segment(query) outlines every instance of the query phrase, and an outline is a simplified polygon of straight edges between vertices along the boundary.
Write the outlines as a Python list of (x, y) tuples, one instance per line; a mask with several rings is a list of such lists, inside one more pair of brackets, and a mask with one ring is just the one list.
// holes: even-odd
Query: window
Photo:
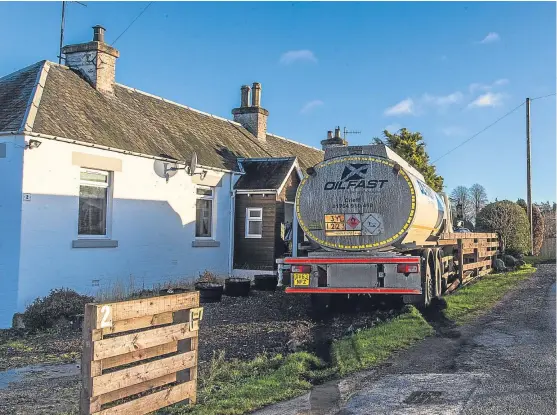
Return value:
[(84, 237), (107, 237), (110, 212), (111, 186), (111, 174), (105, 171), (86, 169), (81, 169), (80, 174), (79, 206), (78, 219), (78, 235)]
[(212, 237), (213, 217), (213, 212), (214, 192), (212, 188), (198, 187), (196, 190), (197, 197), (196, 204), (196, 238), (208, 238)]
[(262, 238), (262, 208), (246, 208), (246, 217), (245, 238)]

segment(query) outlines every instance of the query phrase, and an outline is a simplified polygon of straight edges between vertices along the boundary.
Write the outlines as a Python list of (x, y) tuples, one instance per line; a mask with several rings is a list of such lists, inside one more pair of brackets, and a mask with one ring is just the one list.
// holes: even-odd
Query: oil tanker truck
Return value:
[(279, 268), (291, 271), (291, 284), (285, 291), (292, 294), (310, 294), (322, 307), (334, 294), (401, 295), (405, 302), (427, 307), (433, 298), (441, 296), (452, 262), (443, 261), (445, 247), (439, 243), (440, 234), (453, 233), (451, 211), (447, 196), (434, 191), (426, 184), (423, 175), (384, 144), (360, 146), (335, 146), (326, 148), (323, 161), (308, 169), (297, 190), (294, 219), (314, 248), (308, 251), (307, 256), (298, 256), (296, 248), (291, 256), (278, 260)]

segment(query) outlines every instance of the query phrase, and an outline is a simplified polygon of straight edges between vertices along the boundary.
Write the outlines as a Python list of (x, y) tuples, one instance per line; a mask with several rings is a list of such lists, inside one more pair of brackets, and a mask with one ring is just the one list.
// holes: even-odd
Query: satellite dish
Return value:
[(189, 168), (188, 174), (190, 175), (194, 175), (198, 166), (198, 163), (197, 156), (196, 152), (193, 152)]
[(155, 160), (153, 166), (155, 173), (159, 177), (167, 179), (176, 175), (177, 171), (177, 162), (171, 162), (167, 160)]

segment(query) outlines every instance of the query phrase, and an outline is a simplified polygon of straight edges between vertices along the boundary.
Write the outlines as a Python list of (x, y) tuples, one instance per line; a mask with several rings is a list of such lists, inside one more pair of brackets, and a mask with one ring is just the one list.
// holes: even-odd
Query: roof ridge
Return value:
[(48, 60), (43, 60), (37, 72), (36, 78), (33, 89), (30, 95), (24, 116), (19, 131), (32, 131), (35, 119), (38, 109), (50, 67)]
[(317, 148), (303, 143), (274, 134), (267, 132), (267, 135), (280, 139), (296, 144), (316, 150), (320, 152), (322, 152), (324, 151)]
[(294, 156), (290, 156), (292, 157), (279, 157), (259, 158), (255, 157), (253, 158), (249, 157), (237, 158), (239, 161), (244, 162), (263, 162), (263, 161), (267, 162), (292, 161), (296, 159), (298, 157)]
[(152, 98), (157, 99), (170, 104), (175, 105), (182, 108), (193, 111), (202, 115), (206, 116), (223, 121), (228, 122), (235, 125), (241, 126), (241, 124), (235, 121), (222, 117), (218, 116), (205, 112), (196, 109), (183, 104), (178, 103), (174, 101), (143, 91), (118, 83), (114, 84), (129, 90), (133, 92), (139, 93)]
[(47, 62), (47, 60), (42, 60), (34, 63), (18, 70), (14, 72), (9, 73), (1, 77), (0, 76), (0, 81), (4, 80), (6, 78), (14, 76), (22, 72), (26, 71), (35, 66), (38, 66), (44, 64), (44, 62)]

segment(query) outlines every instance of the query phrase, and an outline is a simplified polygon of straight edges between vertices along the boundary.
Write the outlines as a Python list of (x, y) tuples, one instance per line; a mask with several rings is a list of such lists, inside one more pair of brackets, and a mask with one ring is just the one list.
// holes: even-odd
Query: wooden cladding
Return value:
[(146, 414), (175, 403), (187, 400), (191, 403), (196, 402), (199, 319), (202, 315), (198, 292), (188, 292), (179, 294), (106, 304), (86, 304), (83, 331), (84, 348), (82, 355), (82, 386), (80, 404), (80, 415), (93, 415)]

